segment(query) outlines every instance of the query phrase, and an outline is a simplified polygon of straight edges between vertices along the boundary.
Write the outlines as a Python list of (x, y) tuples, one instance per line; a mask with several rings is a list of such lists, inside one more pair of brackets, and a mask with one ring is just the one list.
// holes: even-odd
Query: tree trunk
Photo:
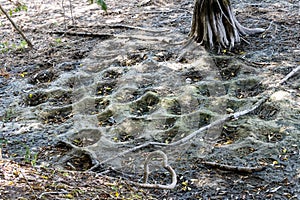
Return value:
[(191, 30), (189, 36), (193, 38), (197, 42), (207, 47), (211, 48), (216, 47), (223, 48), (227, 48), (231, 49), (236, 43), (240, 43), (240, 35), (250, 35), (264, 32), (266, 29), (256, 28), (252, 29), (242, 26), (237, 20), (235, 16), (232, 11), (231, 5), (229, 0), (195, 0), (195, 4), (194, 9)]

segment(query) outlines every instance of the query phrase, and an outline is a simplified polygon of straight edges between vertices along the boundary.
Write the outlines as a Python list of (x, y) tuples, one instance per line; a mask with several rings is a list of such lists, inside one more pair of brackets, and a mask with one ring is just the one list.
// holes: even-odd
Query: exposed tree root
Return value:
[(223, 48), (232, 48), (236, 43), (240, 43), (241, 40), (240, 35), (251, 35), (264, 32), (266, 29), (258, 28), (247, 28), (241, 25), (237, 20), (235, 16), (232, 11), (229, 0), (196, 0), (195, 3), (191, 30), (189, 35), (192, 39), (201, 44), (212, 48), (216, 46)]

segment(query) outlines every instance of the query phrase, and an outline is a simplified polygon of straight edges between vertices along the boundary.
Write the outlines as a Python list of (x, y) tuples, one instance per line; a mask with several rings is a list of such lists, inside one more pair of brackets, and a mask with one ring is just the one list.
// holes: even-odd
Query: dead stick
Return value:
[(1, 5), (0, 3), (0, 9), (5, 15), (11, 23), (16, 30), (20, 33), (23, 38), (27, 43), (30, 48), (34, 47), (33, 46), (32, 43), (28, 40), (22, 31), (14, 22), (7, 13)]
[(101, 33), (96, 33), (84, 32), (80, 32), (64, 31), (48, 31), (45, 33), (52, 34), (58, 34), (74, 36), (89, 37), (95, 37), (100, 38), (107, 39), (114, 36), (113, 34)]
[(159, 33), (164, 32), (170, 32), (170, 30), (168, 29), (158, 29), (158, 30), (146, 28), (135, 26), (126, 25), (122, 24), (111, 24), (113, 25), (107, 24), (102, 24), (104, 25), (100, 25), (84, 26), (72, 26), (72, 28), (108, 28), (119, 29), (123, 28), (130, 29), (135, 29), (147, 32)]
[(20, 172), (22, 175), (25, 181), (29, 187), (31, 191), (32, 191), (36, 198), (37, 198), (37, 196), (34, 190), (30, 184), (25, 176), (21, 170), (20, 171)]
[(59, 194), (57, 195), (62, 194), (67, 194), (70, 192), (66, 191), (61, 191), (63, 192), (43, 192), (43, 193), (39, 195), (37, 199), (42, 199), (42, 197), (48, 194), (55, 194), (53, 195)]
[(203, 161), (202, 164), (216, 168), (227, 171), (233, 171), (245, 173), (249, 173), (258, 172), (263, 170), (267, 167), (262, 166), (250, 167), (239, 166), (235, 166), (223, 164), (218, 163), (214, 162), (211, 162)]
[[(133, 182), (129, 182), (132, 183), (134, 185), (141, 187), (147, 188), (166, 189), (170, 189), (168, 190), (174, 189), (177, 183), (177, 177), (176, 173), (172, 167), (168, 164), (168, 160), (167, 155), (163, 152), (159, 150), (157, 151), (151, 152), (146, 159), (145, 163), (144, 164), (144, 172), (143, 183)], [(158, 156), (159, 156), (163, 158), (162, 165), (167, 171), (169, 171), (172, 177), (172, 183), (168, 185), (157, 184), (147, 183), (148, 181), (148, 177), (150, 173), (149, 168), (149, 163), (153, 157)]]
[(294, 69), (280, 81), (279, 84), (280, 85), (287, 81), (287, 80), (293, 76), (300, 70), (300, 66), (298, 66), (298, 67)]

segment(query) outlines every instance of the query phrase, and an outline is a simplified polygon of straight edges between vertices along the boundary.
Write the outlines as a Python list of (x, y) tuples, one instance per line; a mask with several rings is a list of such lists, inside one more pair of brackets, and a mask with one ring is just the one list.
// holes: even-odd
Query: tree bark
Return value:
[(189, 36), (199, 43), (209, 48), (219, 47), (220, 48), (227, 48), (231, 49), (236, 43), (240, 43), (240, 35), (251, 35), (264, 32), (266, 29), (258, 28), (251, 29), (243, 26), (238, 22), (232, 10), (229, 0), (195, 0), (195, 3), (192, 21), (192, 25), (191, 30)]

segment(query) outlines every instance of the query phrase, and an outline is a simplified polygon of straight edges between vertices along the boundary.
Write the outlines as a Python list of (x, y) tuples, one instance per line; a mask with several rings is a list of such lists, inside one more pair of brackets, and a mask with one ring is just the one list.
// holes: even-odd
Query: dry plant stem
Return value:
[(298, 67), (294, 69), (287, 75), (278, 83), (280, 85), (287, 81), (287, 80), (293, 76), (300, 70), (300, 66), (298, 66)]
[(261, 171), (265, 169), (265, 167), (261, 166), (251, 167), (247, 167), (235, 166), (222, 164), (214, 162), (211, 162), (203, 161), (202, 164), (206, 165), (223, 170), (228, 171), (232, 171), (244, 173), (250, 173), (257, 172)]
[(160, 37), (150, 36), (145, 37), (138, 35), (129, 35), (119, 34), (113, 35), (115, 34), (97, 33), (81, 32), (63, 31), (48, 31), (45, 33), (54, 34), (58, 34), (74, 36), (90, 37), (94, 37), (103, 39), (108, 39), (112, 37), (121, 38), (126, 38), (143, 40), (158, 41), (164, 42), (169, 44), (170, 42), (167, 40), (159, 38)]
[(149, 32), (157, 33), (166, 32), (170, 32), (170, 30), (168, 29), (158, 29), (160, 30), (146, 28), (135, 26), (126, 25), (122, 24), (113, 24), (111, 25), (107, 24), (105, 24), (103, 25), (84, 26), (72, 26), (72, 28), (91, 28), (89, 29), (96, 28), (106, 28), (106, 27), (118, 29), (116, 28), (122, 28), (133, 29)]
[(144, 14), (149, 14), (164, 13), (169, 13), (174, 12), (173, 8), (172, 10), (161, 10), (147, 11), (136, 12), (124, 13), (126, 15), (130, 15), (141, 14), (146, 15)]
[(64, 24), (65, 29), (67, 29), (66, 18), (66, 14), (64, 4), (64, 0), (61, 1), (61, 2), (63, 10)]
[[(146, 159), (144, 165), (144, 173), (143, 182), (145, 183), (129, 182), (137, 186), (142, 187), (148, 188), (165, 189), (174, 189), (176, 185), (177, 181), (177, 177), (175, 172), (171, 166), (169, 166), (167, 156), (165, 153), (159, 150), (157, 151), (151, 152)], [(169, 171), (172, 177), (172, 183), (168, 185), (157, 184), (153, 184), (147, 183), (148, 181), (148, 177), (150, 173), (149, 168), (149, 163), (154, 156), (159, 156), (163, 158), (162, 165), (165, 169)]]
[(58, 194), (56, 195), (63, 194), (67, 194), (70, 192), (65, 191), (67, 192), (45, 192), (39, 195), (37, 199), (42, 199), (43, 196), (49, 194), (55, 194), (53, 195)]
[(72, 1), (73, 0), (69, 0), (70, 13), (71, 15), (72, 21), (72, 25), (75, 25), (75, 20), (73, 14)]
[(145, 28), (142, 27), (132, 26), (120, 24), (116, 24), (114, 25), (105, 25), (103, 26), (107, 26), (111, 28), (122, 28), (135, 29), (144, 31), (148, 32), (159, 33), (164, 32), (168, 32), (171, 30), (167, 29), (157, 30)]
[(20, 34), (27, 43), (30, 48), (31, 48), (33, 47), (32, 43), (28, 40), (22, 31), (14, 22), (7, 13), (1, 5), (0, 3), (0, 9), (11, 23), (13, 26)]
[(31, 191), (32, 191), (36, 198), (38, 198), (34, 190), (30, 184), (29, 183), (27, 179), (21, 170), (20, 171), (20, 172), (25, 180), (27, 185), (28, 185)]
[(114, 36), (113, 34), (99, 33), (80, 32), (66, 31), (48, 31), (45, 33), (52, 34), (59, 34), (73, 36), (90, 37), (94, 37), (98, 38), (107, 39)]

